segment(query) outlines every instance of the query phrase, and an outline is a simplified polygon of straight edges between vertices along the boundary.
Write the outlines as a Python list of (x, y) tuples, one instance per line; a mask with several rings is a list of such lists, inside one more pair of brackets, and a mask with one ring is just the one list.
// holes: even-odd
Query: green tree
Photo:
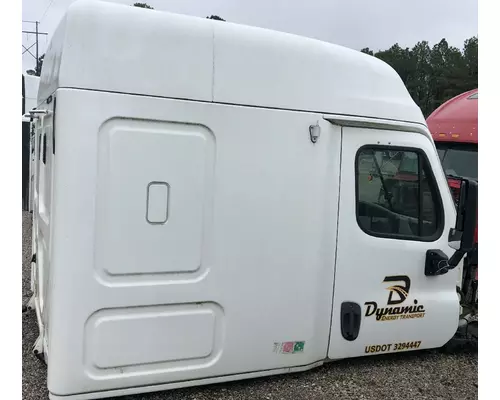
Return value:
[(464, 57), (467, 70), (467, 85), (474, 88), (478, 86), (478, 37), (473, 37), (466, 40), (464, 44)]
[(226, 21), (226, 20), (217, 15), (213, 15), (205, 17), (208, 19), (211, 19), (221, 21)]
[(419, 106), (426, 117), (439, 106), (449, 99), (459, 94), (478, 87), (478, 40), (476, 36), (465, 41), (463, 51), (448, 44), (445, 38), (431, 48), (426, 41), (419, 42), (412, 49), (400, 47), (397, 43), (388, 49), (375, 52), (368, 48), (363, 48), (361, 52), (377, 57), (390, 65), (397, 71), (412, 97)]
[(393, 67), (399, 74), (406, 86), (410, 81), (415, 68), (409, 48), (402, 49), (397, 43), (390, 48), (390, 49), (383, 51), (378, 52), (374, 55), (378, 58), (384, 61)]
[(430, 62), (430, 58), (431, 50), (427, 41), (423, 41), (416, 44), (411, 51), (411, 59), (414, 65), (414, 71), (407, 85), (407, 87), (414, 100), (421, 108), (424, 114), (427, 114), (432, 109), (431, 100), (429, 89), (430, 78), (432, 74), (432, 68)]
[(45, 55), (45, 53), (38, 58), (36, 65), (34, 69), (30, 69), (25, 72), (29, 75), (31, 75), (40, 76), (42, 68)]
[(37, 64), (36, 69), (37, 76), (40, 76), (44, 59), (45, 55), (44, 53), (43, 55), (39, 57)]
[[(148, 4), (146, 3), (134, 3), (133, 6), (136, 7), (150, 9), (154, 10), (154, 8)], [(210, 19), (221, 21), (225, 21), (226, 20), (217, 15), (212, 15), (205, 18)]]
[(146, 3), (134, 3), (133, 6), (136, 7), (150, 9), (154, 10), (154, 8)]
[(432, 75), (430, 79), (430, 88), (432, 99), (431, 104), (433, 110), (444, 102), (461, 93), (472, 88), (468, 86), (466, 79), (467, 78), (465, 64), (462, 52), (458, 49), (454, 47), (450, 47), (446, 40), (444, 38), (432, 48), (430, 60), (432, 68)]

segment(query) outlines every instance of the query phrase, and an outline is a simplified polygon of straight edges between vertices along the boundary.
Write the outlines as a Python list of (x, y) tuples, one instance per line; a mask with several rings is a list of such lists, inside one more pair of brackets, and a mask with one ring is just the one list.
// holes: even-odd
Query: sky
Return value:
[[(149, 0), (145, 1), (157, 10), (204, 17), (211, 15), (218, 15), (230, 22), (266, 28), (314, 38), (359, 50), (366, 47), (376, 50), (385, 50), (397, 42), (403, 47), (411, 47), (419, 41), (425, 40), (433, 45), (445, 37), (449, 44), (462, 49), (464, 40), (478, 35), (478, 0), (271, 0)], [(39, 55), (43, 54), (57, 25), (68, 7), (74, 0), (23, 0), (22, 17), (24, 21), (40, 21), (39, 30), (49, 34), (39, 38)], [(32, 68), (36, 65), (33, 57), (26, 52), (23, 56), (23, 70)], [(34, 43), (34, 35), (23, 34), (23, 44), (27, 47)], [(107, 0), (107, 1), (131, 5), (136, 0)], [(23, 30), (34, 30), (35, 24), (23, 22)], [(35, 54), (33, 46), (30, 50)]]

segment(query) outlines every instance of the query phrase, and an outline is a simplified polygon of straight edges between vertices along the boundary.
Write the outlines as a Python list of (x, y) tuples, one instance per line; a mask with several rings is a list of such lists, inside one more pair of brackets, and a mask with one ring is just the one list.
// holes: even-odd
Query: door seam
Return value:
[(342, 185), (342, 170), (343, 142), (344, 128), (340, 126), (340, 156), (339, 169), (338, 188), (337, 215), (336, 238), (335, 246), (334, 267), (334, 275), (332, 289), (332, 297), (330, 311), (330, 327), (328, 339), (328, 344), (327, 349), (326, 358), (329, 358), (330, 349), (333, 326), (335, 290), (336, 279), (337, 261), (338, 249), (339, 233), (340, 211), (340, 204)]

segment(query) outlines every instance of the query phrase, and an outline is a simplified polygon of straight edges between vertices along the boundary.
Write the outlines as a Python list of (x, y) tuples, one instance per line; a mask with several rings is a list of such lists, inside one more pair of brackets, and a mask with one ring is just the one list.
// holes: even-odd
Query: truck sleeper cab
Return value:
[[(460, 178), (464, 177), (478, 181), (478, 88), (463, 93), (449, 100), (436, 109), (427, 119), (428, 126), (437, 148), (445, 173), (449, 177), (448, 183), (457, 204), (460, 188)], [(468, 254), (464, 262), (465, 270), (464, 269), (463, 297), (468, 297), (473, 308), (477, 311), (478, 260), (478, 230), (476, 225), (475, 238), (475, 249)]]
[(457, 96), (446, 102), (438, 108), (428, 117), (427, 121), (429, 128), (437, 147), (446, 175), (466, 177), (478, 180), (478, 90), (474, 89)]
[[(41, 334), (34, 348), (48, 364), (48, 386), (51, 399), (90, 399), (161, 390), (305, 370), (334, 359), (438, 347), (448, 342), (457, 329), (460, 307), (455, 287), (460, 278), (460, 267), (435, 277), (424, 273), (429, 251), (449, 257), (454, 253), (448, 245), (449, 229), (455, 226), (456, 212), (436, 150), (422, 115), (394, 70), (376, 58), (330, 44), (273, 31), (95, 1), (77, 1), (70, 6), (46, 51), (39, 91), (40, 117), (35, 121), (41, 137), (34, 211), (34, 298)], [(417, 200), (417, 210), (407, 210), (386, 184), (394, 170), (380, 162), (387, 151), (416, 161), (410, 165), (418, 180), (407, 188)]]

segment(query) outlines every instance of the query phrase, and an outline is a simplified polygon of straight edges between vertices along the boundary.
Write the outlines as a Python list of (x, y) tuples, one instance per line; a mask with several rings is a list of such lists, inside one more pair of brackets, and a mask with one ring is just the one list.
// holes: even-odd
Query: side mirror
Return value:
[(455, 250), (454, 254), (449, 260), (448, 265), (453, 268), (457, 266), (465, 254), (473, 250), (475, 243), (475, 231), (477, 223), (478, 184), (475, 180), (463, 179), (461, 181), (459, 199), (458, 198), (457, 216), (455, 228), (450, 229), (449, 236), (449, 246)]

